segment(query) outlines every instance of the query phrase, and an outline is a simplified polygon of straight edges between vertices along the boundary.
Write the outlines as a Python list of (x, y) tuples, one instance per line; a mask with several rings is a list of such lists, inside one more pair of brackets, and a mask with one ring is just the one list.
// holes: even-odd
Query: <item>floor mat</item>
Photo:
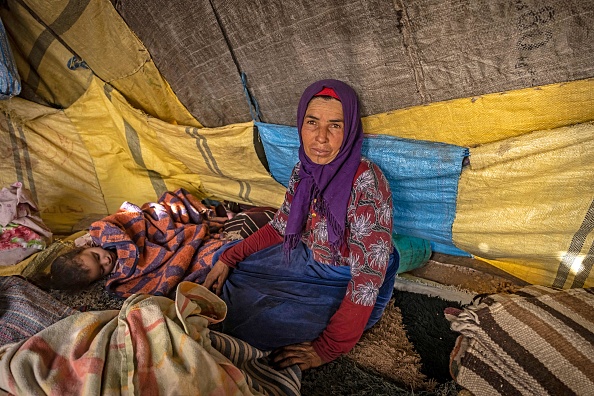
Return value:
[(421, 357), (422, 365), (422, 373), (440, 383), (445, 383), (452, 379), (449, 372), (449, 356), (454, 347), (456, 338), (458, 334), (450, 329), (450, 325), (444, 315), (444, 308), (449, 307), (461, 308), (460, 304), (438, 298), (416, 293), (401, 292), (394, 295), (395, 304), (402, 311), (402, 321), (407, 334), (415, 349)]

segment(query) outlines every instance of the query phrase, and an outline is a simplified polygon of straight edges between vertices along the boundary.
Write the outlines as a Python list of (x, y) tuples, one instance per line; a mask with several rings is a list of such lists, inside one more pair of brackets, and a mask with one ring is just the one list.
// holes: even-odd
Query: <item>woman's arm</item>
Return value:
[(224, 251), (207, 276), (203, 285), (209, 289), (213, 288), (217, 295), (221, 293), (222, 287), (228, 276), (230, 267), (233, 268), (250, 255), (273, 245), (283, 241), (284, 230), (288, 216), (296, 185), (299, 166), (299, 162), (294, 168), (288, 186), (283, 203), (272, 221), (254, 233), (235, 245)]
[(219, 260), (226, 264), (228, 266), (234, 268), (238, 263), (242, 261), (250, 255), (273, 245), (283, 241), (283, 239), (274, 227), (269, 222), (267, 224), (245, 239), (226, 250), (222, 253)]
[(240, 262), (253, 253), (282, 241), (282, 238), (274, 228), (269, 223), (267, 224), (245, 239), (224, 251), (217, 262), (213, 266), (202, 285), (208, 289), (213, 291), (218, 295), (220, 295), (223, 285), (229, 274), (229, 269), (234, 267)]
[(283, 241), (284, 232), (294, 194), (298, 181), (299, 163), (297, 163), (292, 172), (282, 205), (276, 213), (272, 221), (241, 242), (228, 249), (221, 255), (220, 260), (229, 266), (234, 267), (240, 262), (250, 255), (261, 250)]

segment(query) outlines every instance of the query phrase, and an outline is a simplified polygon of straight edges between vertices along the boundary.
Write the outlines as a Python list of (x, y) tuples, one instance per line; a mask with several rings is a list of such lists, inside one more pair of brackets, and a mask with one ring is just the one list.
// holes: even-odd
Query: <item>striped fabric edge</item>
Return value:
[(477, 350), (473, 349), (468, 351), (464, 358), (464, 365), (460, 367), (458, 374), (456, 379), (460, 385), (469, 390), (475, 395), (500, 395), (511, 396), (522, 395), (527, 393), (531, 390), (524, 388), (519, 384), (515, 383), (508, 378), (506, 374), (497, 366), (493, 366), (488, 359), (488, 355), (479, 354)]
[[(225, 222), (223, 228), (223, 235), (226, 240), (233, 240), (244, 239), (255, 232), (274, 218), (275, 211), (269, 210), (251, 213), (249, 212), (243, 212), (239, 213), (233, 218)], [(254, 220), (258, 218), (258, 222)]]
[[(490, 393), (508, 396), (510, 386), (522, 394), (531, 389), (537, 394), (547, 395), (546, 390), (530, 375), (529, 370), (520, 363), (516, 361), (513, 355), (509, 350), (507, 345), (500, 345), (497, 336), (491, 336), (495, 332), (502, 332), (498, 325), (493, 328), (489, 327), (489, 332), (485, 332), (480, 327), (464, 334), (471, 339), (460, 361), (459, 371), (455, 381), (475, 394), (474, 388), (475, 384), (466, 382), (469, 380), (465, 377), (471, 371), (494, 389), (508, 389), (505, 393)], [(483, 322), (481, 316), (481, 326), (486, 326)]]
[(272, 396), (296, 396), (300, 395), (301, 377), (301, 371), (296, 365), (282, 370), (276, 370), (268, 364), (268, 358), (269, 352), (264, 352), (239, 339), (216, 331), (211, 331), (210, 336), (213, 347), (225, 356), (246, 375), (246, 379), (249, 386), (254, 390), (261, 393)]
[(504, 395), (523, 394), (587, 394), (594, 386), (594, 297), (591, 289), (557, 290), (540, 286), (532, 286), (523, 289), (518, 295), (492, 295), (486, 301), (468, 309), (452, 320), (452, 329), (461, 333), (468, 340), (460, 340), (452, 355), (452, 372), (459, 384), (478, 394), (500, 394)]
[(219, 165), (216, 160), (215, 156), (208, 142), (207, 137), (200, 133), (200, 129), (195, 127), (188, 127), (184, 130), (188, 136), (195, 139), (196, 146), (201, 155), (203, 160), (211, 174), (225, 180), (234, 182), (238, 184), (239, 190), (236, 194), (240, 199), (253, 205), (250, 195), (251, 193), (251, 184), (247, 181), (238, 179), (232, 176), (227, 175)]

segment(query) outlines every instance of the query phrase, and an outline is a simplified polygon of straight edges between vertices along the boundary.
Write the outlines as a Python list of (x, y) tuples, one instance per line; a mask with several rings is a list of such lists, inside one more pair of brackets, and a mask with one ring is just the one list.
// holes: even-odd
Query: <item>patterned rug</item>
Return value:
[(304, 372), (302, 382), (302, 395), (434, 395), (449, 396), (457, 395), (460, 389), (449, 375), (449, 355), (455, 344), (457, 334), (451, 331), (443, 313), (446, 307), (460, 307), (459, 304), (417, 293), (397, 291), (387, 308), (381, 320), (365, 334), (356, 346), (350, 353), (335, 361), (320, 367)]

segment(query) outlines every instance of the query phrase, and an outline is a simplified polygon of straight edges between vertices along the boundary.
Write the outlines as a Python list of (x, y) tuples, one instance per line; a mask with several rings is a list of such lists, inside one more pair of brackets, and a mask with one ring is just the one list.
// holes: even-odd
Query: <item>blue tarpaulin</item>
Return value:
[(7, 99), (17, 95), (21, 92), (20, 78), (17, 69), (9, 44), (4, 25), (0, 19), (0, 99)]
[[(458, 182), (462, 167), (463, 160), (469, 153), (468, 148), (443, 143), (406, 139), (382, 135), (366, 135), (363, 145), (363, 155), (378, 165), (387, 177), (393, 194), (394, 214), (394, 233), (425, 239), (434, 243), (436, 252), (444, 244), (443, 248), (451, 247), (447, 253), (461, 255), (467, 254), (454, 247), (452, 240), (452, 225), (455, 217)], [(294, 127), (261, 123), (256, 123), (264, 148), (272, 176), (280, 183), (287, 186), (291, 171), (298, 159), (298, 149), (299, 143), (297, 129)]]

